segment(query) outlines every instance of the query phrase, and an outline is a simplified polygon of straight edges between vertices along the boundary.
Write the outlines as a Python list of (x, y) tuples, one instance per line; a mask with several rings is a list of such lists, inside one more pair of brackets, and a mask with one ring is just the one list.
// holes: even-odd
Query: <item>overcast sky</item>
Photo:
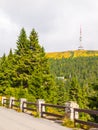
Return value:
[(80, 26), (81, 24), (82, 32), (82, 45), (84, 49), (91, 50), (98, 50), (98, 0), (0, 0), (0, 56), (2, 56), (5, 52), (7, 55), (11, 47), (14, 50), (16, 47), (16, 41), (20, 32), (20, 31), (23, 26), (26, 30), (28, 37), (33, 27), (34, 29), (35, 27), (36, 32), (38, 32), (39, 40), (40, 44), (44, 47), (46, 52), (54, 52), (61, 51), (74, 50), (78, 49), (78, 48), (80, 44), (79, 40), (80, 34)]

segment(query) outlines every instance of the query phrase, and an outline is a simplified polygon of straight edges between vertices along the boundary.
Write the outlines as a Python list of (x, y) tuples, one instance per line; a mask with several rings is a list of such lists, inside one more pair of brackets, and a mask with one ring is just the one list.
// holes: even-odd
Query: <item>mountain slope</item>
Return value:
[(98, 50), (75, 50), (73, 51), (58, 52), (54, 52), (46, 53), (46, 56), (49, 58), (58, 58), (56, 59), (61, 58), (67, 58), (74, 57), (72, 58), (77, 57), (87, 57), (94, 56), (98, 56)]

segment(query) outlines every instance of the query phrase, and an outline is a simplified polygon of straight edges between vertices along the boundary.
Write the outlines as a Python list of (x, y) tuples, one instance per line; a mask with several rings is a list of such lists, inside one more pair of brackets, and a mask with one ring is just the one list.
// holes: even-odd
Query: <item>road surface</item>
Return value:
[(72, 130), (72, 129), (64, 127), (52, 121), (40, 118), (36, 118), (32, 116), (25, 114), (26, 113), (17, 112), (14, 110), (1, 107), (0, 108), (0, 130)]

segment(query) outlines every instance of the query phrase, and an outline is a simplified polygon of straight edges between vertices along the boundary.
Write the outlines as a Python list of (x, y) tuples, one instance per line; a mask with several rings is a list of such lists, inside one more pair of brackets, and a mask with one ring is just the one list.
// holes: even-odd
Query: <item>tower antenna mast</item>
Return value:
[(80, 47), (79, 45), (78, 50), (83, 50), (82, 41), (82, 28), (80, 24), (80, 39), (79, 37)]

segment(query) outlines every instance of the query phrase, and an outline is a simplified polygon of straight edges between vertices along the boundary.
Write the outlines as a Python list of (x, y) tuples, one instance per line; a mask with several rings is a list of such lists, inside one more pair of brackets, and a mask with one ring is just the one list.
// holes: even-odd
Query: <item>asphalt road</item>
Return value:
[(32, 116), (28, 115), (24, 113), (17, 112), (14, 110), (1, 107), (0, 108), (0, 130), (72, 130), (72, 129), (64, 127), (52, 121), (40, 118), (36, 118)]

